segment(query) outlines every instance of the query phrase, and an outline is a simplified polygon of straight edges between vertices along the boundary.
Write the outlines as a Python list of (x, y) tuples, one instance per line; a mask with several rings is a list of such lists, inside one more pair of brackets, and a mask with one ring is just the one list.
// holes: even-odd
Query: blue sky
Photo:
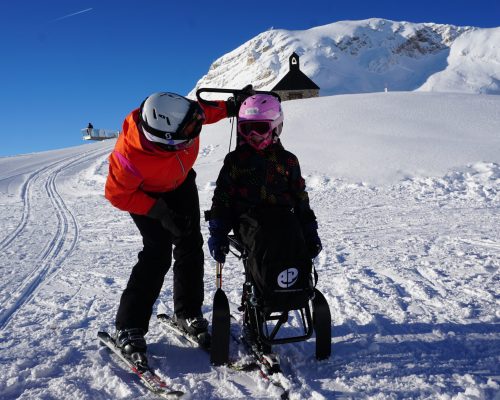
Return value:
[(500, 1), (496, 0), (371, 1), (297, 0), (261, 2), (232, 1), (104, 0), (30, 0), (26, 1), (3, 1), (0, 6), (0, 114), (2, 122), (0, 156), (11, 155), (68, 147), (82, 143), (80, 132), (90, 121), (98, 128), (119, 129), (126, 114), (138, 106), (148, 94), (158, 91), (171, 91), (186, 95), (207, 71), (212, 62), (270, 27), (294, 30), (305, 29), (342, 20), (354, 20), (378, 17), (400, 21), (445, 23), (483, 27), (500, 27)]

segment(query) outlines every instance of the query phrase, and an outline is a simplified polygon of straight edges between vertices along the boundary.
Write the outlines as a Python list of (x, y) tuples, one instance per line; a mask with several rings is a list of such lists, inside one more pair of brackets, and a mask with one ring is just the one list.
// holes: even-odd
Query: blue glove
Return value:
[(208, 245), (211, 256), (219, 263), (224, 263), (225, 261), (226, 255), (229, 251), (229, 241), (227, 235), (231, 229), (231, 224), (227, 221), (223, 219), (213, 219), (209, 221), (209, 228), (210, 236), (208, 240)]
[(317, 257), (322, 250), (322, 244), (317, 231), (318, 229), (318, 225), (316, 221), (313, 221), (303, 227), (304, 234), (307, 250), (311, 259)]

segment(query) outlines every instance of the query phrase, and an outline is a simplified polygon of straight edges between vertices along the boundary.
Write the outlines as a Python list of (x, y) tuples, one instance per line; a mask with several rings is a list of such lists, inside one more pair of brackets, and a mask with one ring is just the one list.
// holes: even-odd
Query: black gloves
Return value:
[(241, 90), (235, 97), (231, 97), (227, 99), (225, 103), (226, 103), (227, 117), (237, 117), (238, 115), (239, 109), (241, 105), (245, 100), (247, 98), (255, 93), (252, 85), (248, 84), (243, 88)]
[(162, 198), (159, 198), (150, 210), (146, 216), (156, 219), (160, 221), (164, 229), (168, 230), (173, 235), (177, 237), (188, 236), (191, 232), (191, 221), (189, 217), (185, 215), (182, 215), (170, 209)]
[(303, 230), (306, 244), (309, 256), (313, 258), (317, 257), (322, 250), (322, 244), (317, 231), (318, 229), (318, 225), (316, 221), (313, 221), (303, 227)]

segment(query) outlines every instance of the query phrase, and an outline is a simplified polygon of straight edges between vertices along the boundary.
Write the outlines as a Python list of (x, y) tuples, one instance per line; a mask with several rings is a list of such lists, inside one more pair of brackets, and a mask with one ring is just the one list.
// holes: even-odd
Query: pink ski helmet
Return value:
[(247, 98), (242, 104), (239, 111), (238, 120), (238, 131), (240, 135), (249, 145), (258, 150), (264, 149), (274, 142), (280, 134), (282, 129), (284, 117), (279, 99), (274, 96), (266, 94), (257, 94)]

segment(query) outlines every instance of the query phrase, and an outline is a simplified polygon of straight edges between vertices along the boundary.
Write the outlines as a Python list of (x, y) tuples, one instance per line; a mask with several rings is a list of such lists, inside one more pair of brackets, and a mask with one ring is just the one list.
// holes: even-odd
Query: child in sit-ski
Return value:
[[(321, 241), (317, 233), (318, 226), (315, 215), (311, 208), (297, 157), (283, 147), (279, 138), (283, 125), (284, 118), (279, 98), (269, 94), (256, 94), (249, 97), (242, 103), (238, 116), (238, 139), (237, 148), (226, 156), (217, 180), (210, 212), (208, 245), (212, 256), (217, 262), (224, 263), (229, 246), (227, 234), (233, 229), (235, 236), (248, 250), (250, 264), (255, 263), (252, 274), (255, 280), (260, 280), (256, 275), (265, 274), (259, 266), (268, 263), (279, 262), (281, 268), (299, 264), (308, 265), (311, 269), (311, 259), (316, 257), (322, 249)], [(288, 287), (285, 281), (280, 287)], [(268, 279), (262, 275), (262, 280)]]

